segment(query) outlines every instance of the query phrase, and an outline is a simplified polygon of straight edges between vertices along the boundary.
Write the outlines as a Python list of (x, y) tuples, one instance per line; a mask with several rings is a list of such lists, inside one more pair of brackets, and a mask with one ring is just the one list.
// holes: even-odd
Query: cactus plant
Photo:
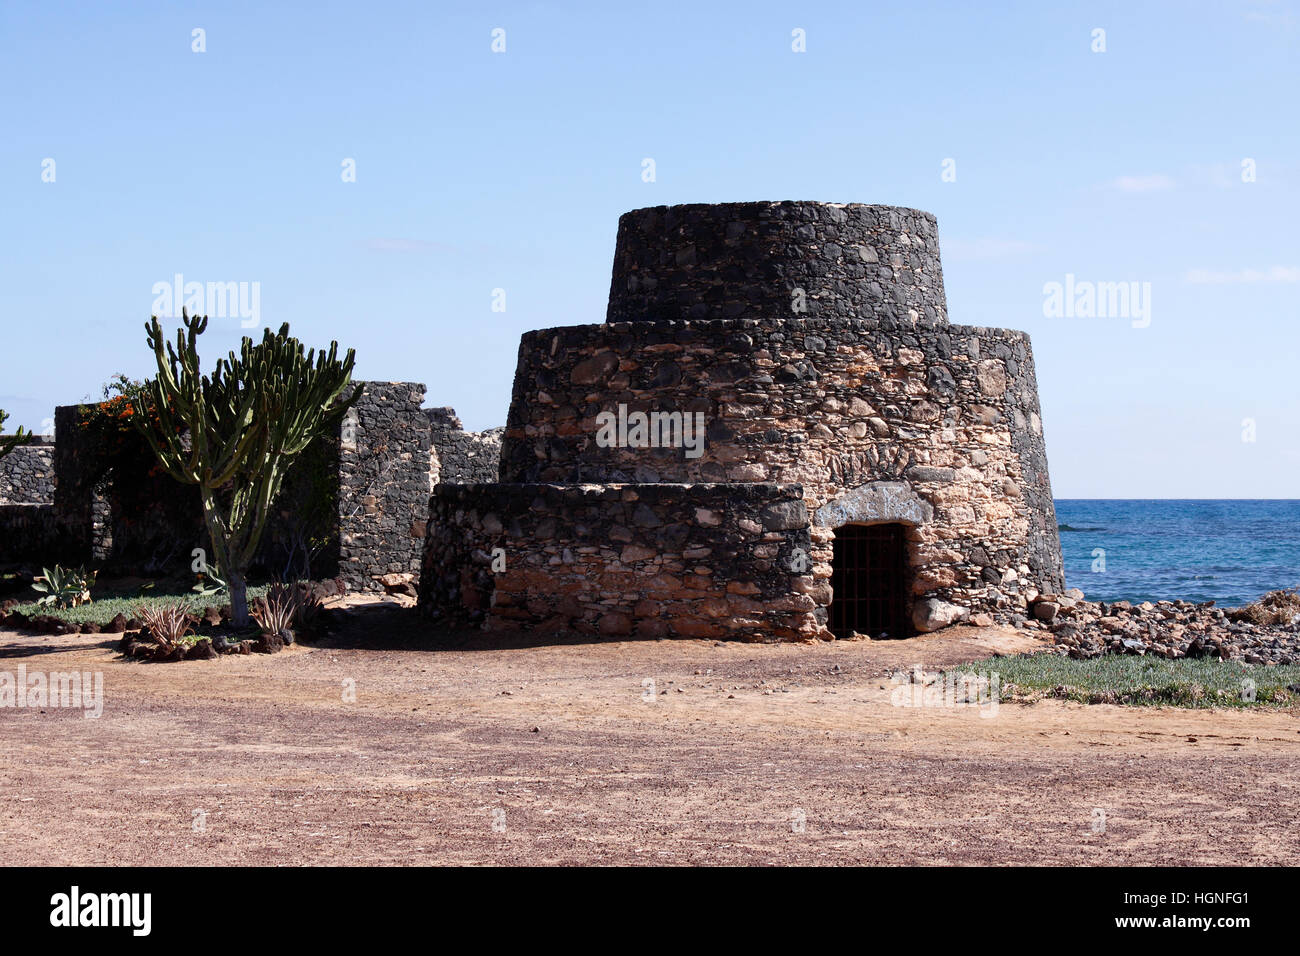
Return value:
[(177, 331), (175, 344), (167, 341), (156, 316), (146, 323), (149, 344), (155, 354), (158, 376), (148, 382), (152, 416), (137, 408), (132, 419), (167, 472), (178, 481), (198, 486), (216, 563), (225, 573), (231, 597), (232, 623), (241, 627), (249, 624), (245, 577), (287, 470), (314, 439), (336, 426), (361, 393), (361, 385), (349, 392), (356, 353), (350, 348), (340, 360), (337, 341), (319, 353), (290, 336), (287, 322), (275, 333), (265, 328), (260, 344), (244, 336), (238, 357), (233, 351), (217, 361), (210, 374), (201, 374), (196, 339), (206, 330), (207, 318), (181, 314), (185, 328)]
[[(0, 458), (4, 457), (15, 448), (18, 444), (23, 443), (31, 437), (31, 432), (25, 432), (21, 427), (12, 435), (5, 436), (0, 434)], [(0, 429), (9, 416), (4, 410), (0, 410)]]

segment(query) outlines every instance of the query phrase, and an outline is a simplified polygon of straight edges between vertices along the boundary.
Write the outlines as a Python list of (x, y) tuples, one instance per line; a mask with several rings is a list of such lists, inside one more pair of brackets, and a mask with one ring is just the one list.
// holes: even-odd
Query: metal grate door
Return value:
[(904, 638), (910, 632), (906, 615), (907, 582), (906, 540), (904, 527), (899, 524), (845, 525), (835, 530), (831, 584), (830, 629), (838, 637), (848, 637), (855, 631), (874, 637)]

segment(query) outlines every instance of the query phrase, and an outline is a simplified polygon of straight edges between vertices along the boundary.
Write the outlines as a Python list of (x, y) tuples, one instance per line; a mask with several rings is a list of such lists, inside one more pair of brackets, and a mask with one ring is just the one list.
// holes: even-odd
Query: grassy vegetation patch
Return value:
[[(229, 597), (201, 596), (182, 584), (172, 586), (161, 584), (147, 589), (135, 588), (126, 590), (109, 585), (92, 589), (92, 603), (64, 609), (30, 603), (19, 604), (11, 609), (27, 616), (45, 615), (76, 624), (88, 623), (107, 624), (119, 613), (129, 619), (135, 616), (140, 605), (150, 605), (182, 603), (191, 613), (199, 614), (208, 606), (222, 606), (229, 603)], [(266, 586), (248, 587), (248, 601), (266, 594)]]
[(1197, 708), (1226, 707), (1291, 706), (1300, 703), (1300, 665), (1269, 667), (1208, 658), (1174, 660), (1132, 655), (1108, 655), (1083, 661), (1048, 652), (1007, 657), (993, 657), (950, 669), (957, 673), (998, 673), (1003, 699), (1051, 697), (1088, 703), (1104, 703), (1142, 706), (1161, 705)]

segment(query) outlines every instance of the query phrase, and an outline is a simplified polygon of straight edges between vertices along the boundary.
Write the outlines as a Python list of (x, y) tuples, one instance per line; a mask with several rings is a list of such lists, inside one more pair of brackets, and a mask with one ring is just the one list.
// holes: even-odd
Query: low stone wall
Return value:
[(451, 407), (424, 409), (430, 421), (432, 446), (435, 454), (431, 470), (431, 487), (441, 482), (468, 484), (494, 482), (498, 480), (501, 443), (504, 427), (498, 427), (476, 433), (464, 431), (461, 421)]
[(810, 531), (802, 487), (767, 484), (630, 484), (601, 486), (524, 484), (442, 485), (430, 500), (430, 526), (420, 583), (420, 605), (425, 615), (451, 625), (484, 625), (491, 630), (525, 629), (553, 633), (574, 632), (612, 637), (665, 637), (793, 640), (829, 636), (823, 626), (829, 590), (809, 572)]
[(0, 505), (19, 503), (51, 504), (53, 500), (54, 490), (54, 444), (52, 439), (42, 437), (13, 448), (9, 454), (0, 458)]

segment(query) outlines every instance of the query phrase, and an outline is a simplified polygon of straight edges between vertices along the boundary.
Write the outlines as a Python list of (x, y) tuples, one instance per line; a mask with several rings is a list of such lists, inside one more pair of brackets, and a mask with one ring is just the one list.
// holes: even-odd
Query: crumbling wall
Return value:
[[(267, 524), (253, 573), (277, 577), (313, 576), (317, 579), (342, 575), (353, 590), (382, 590), (381, 576), (397, 572), (415, 578), (423, 545), (430, 480), (430, 423), (422, 408), (423, 384), (366, 382), (358, 402), (335, 434), (318, 438), (290, 469)], [(49, 446), (55, 481), (49, 515), (24, 510), (0, 513), (0, 560), (31, 561), (38, 549), (45, 559), (68, 565), (93, 564), (111, 572), (159, 575), (189, 572), (195, 547), (210, 551), (196, 487), (177, 482), (160, 469), (146, 443), (120, 421), (96, 419), (98, 404), (59, 407), (54, 413), (58, 443)]]
[(56, 554), (57, 536), (53, 505), (54, 485), (54, 444), (52, 438), (38, 437), (29, 442), (14, 447), (7, 456), (0, 457), (0, 565), (28, 565), (33, 567), (51, 562)]
[(441, 482), (465, 484), (490, 483), (498, 480), (501, 440), (505, 428), (498, 427), (476, 433), (464, 431), (461, 421), (451, 407), (424, 409), (431, 423), (431, 440), (435, 455), (431, 486)]

